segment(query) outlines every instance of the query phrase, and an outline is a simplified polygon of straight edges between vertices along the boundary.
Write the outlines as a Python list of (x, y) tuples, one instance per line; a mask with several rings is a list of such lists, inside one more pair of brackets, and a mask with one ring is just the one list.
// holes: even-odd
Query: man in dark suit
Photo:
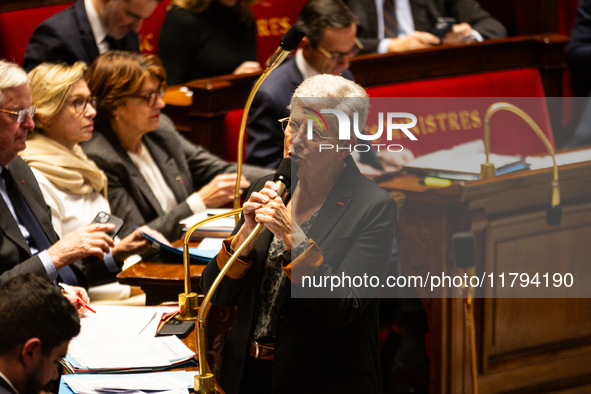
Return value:
[(36, 28), (29, 42), (25, 52), (23, 66), (28, 72), (42, 62), (73, 64), (77, 61), (83, 61), (89, 65), (93, 62), (96, 57), (110, 49), (118, 49), (139, 52), (139, 43), (138, 34), (143, 20), (147, 18), (152, 14), (160, 0), (78, 0), (74, 5), (47, 19)]
[[(302, 41), (302, 47), (296, 52), (295, 56), (270, 74), (260, 87), (253, 101), (249, 115), (247, 133), (247, 163), (276, 169), (282, 158), (283, 150), (283, 132), (278, 120), (289, 116), (288, 106), (294, 91), (304, 80), (318, 74), (340, 75), (352, 81), (354, 77), (348, 69), (350, 58), (358, 53), (360, 47), (356, 41), (356, 18), (341, 0), (311, 0), (303, 8), (298, 18), (298, 23), (304, 27), (306, 35)], [(378, 158), (375, 154), (364, 154), (355, 158), (362, 173), (374, 180), (382, 174), (382, 165), (398, 165), (413, 157), (411, 152), (404, 151), (397, 155), (382, 155)]]
[[(40, 276), (50, 281), (60, 280), (65, 283), (83, 286), (87, 286), (87, 277), (72, 264), (88, 256), (103, 258), (103, 253), (113, 246), (113, 241), (105, 232), (113, 229), (112, 225), (95, 224), (82, 227), (59, 240), (52, 226), (50, 211), (45, 202), (38, 184), (30, 168), (16, 153), (25, 149), (28, 132), (34, 127), (33, 116), (36, 108), (31, 105), (31, 95), (26, 72), (15, 64), (0, 60), (0, 284), (11, 278), (27, 272)], [(76, 287), (78, 294), (87, 297), (83, 288)]]
[(56, 288), (46, 281), (31, 274), (25, 274), (10, 280), (0, 287), (0, 358), (0, 394), (39, 394), (49, 382), (58, 378), (59, 361), (65, 356), (70, 339), (80, 332), (80, 322), (75, 310), (65, 297)]
[[(425, 48), (436, 44), (455, 44), (479, 41), (488, 38), (500, 38), (506, 36), (506, 30), (502, 24), (487, 12), (474, 0), (344, 0), (359, 19), (358, 30), (358, 36), (364, 46), (363, 53), (379, 52), (377, 53), (396, 52)], [(441, 39), (434, 34), (438, 17), (451, 17), (455, 19), (455, 23), (450, 31)]]
[[(567, 51), (566, 59), (570, 74), (572, 90), (576, 96), (585, 97), (591, 96), (591, 77), (589, 72), (591, 64), (591, 0), (580, 0), (577, 16), (570, 38), (570, 42)], [(591, 99), (578, 99), (575, 103), (582, 115), (578, 125), (576, 128), (573, 139), (567, 143), (565, 147), (574, 147), (591, 145)]]

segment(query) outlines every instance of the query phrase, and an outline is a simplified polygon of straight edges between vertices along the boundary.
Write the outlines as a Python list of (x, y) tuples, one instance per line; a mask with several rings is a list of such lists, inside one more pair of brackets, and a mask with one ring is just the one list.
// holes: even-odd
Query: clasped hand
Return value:
[(286, 250), (291, 250), (291, 216), (290, 212), (277, 192), (277, 186), (275, 183), (268, 181), (260, 192), (253, 192), (248, 200), (243, 207), (243, 212), (245, 220), (243, 228), (249, 234), (253, 231), (256, 225), (260, 223), (271, 231), (276, 236), (283, 241)]

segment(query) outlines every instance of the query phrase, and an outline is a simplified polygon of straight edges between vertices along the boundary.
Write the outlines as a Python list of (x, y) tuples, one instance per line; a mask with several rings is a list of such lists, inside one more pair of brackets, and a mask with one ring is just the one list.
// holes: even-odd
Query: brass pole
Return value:
[(189, 248), (190, 237), (195, 230), (205, 224), (218, 219), (234, 215), (240, 213), (242, 209), (240, 208), (226, 213), (215, 215), (198, 222), (189, 228), (186, 233), (183, 244), (184, 285), (185, 292), (179, 294), (179, 313), (176, 318), (180, 320), (196, 320), (198, 307), (197, 294), (191, 291), (190, 261)]
[[(279, 48), (272, 57), (275, 61), (267, 67), (263, 73), (259, 78), (252, 89), (245, 105), (240, 127), (238, 143), (237, 164), (237, 177), (235, 187), (234, 201), (233, 205), (234, 209), (238, 209), (240, 206), (240, 179), (242, 174), (243, 152), (244, 137), (249, 111), (254, 97), (260, 86), (270, 73), (278, 66), (282, 63), (289, 53)], [(235, 223), (237, 224), (239, 220), (239, 216), (238, 213), (235, 217)]]

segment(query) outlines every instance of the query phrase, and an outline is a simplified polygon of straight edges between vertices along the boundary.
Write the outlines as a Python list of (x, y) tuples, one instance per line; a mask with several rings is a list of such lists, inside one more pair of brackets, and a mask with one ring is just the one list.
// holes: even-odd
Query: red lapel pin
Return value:
[(344, 205), (344, 203), (340, 202), (337, 201), (337, 204), (342, 205)]

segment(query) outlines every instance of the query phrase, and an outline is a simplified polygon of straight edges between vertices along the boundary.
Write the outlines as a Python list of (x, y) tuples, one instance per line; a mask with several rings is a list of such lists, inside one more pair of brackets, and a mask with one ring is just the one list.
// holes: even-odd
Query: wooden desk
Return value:
[[(364, 87), (490, 71), (504, 70), (525, 67), (534, 67), (539, 69), (546, 96), (551, 97), (562, 97), (563, 72), (565, 68), (564, 55), (568, 38), (560, 35), (548, 34), (515, 37), (465, 45), (444, 45), (431, 48), (401, 53), (361, 55), (351, 59), (350, 69), (354, 75), (357, 82)], [(229, 75), (191, 81), (185, 85), (192, 91), (192, 97), (188, 97), (178, 86), (168, 87), (165, 99), (167, 105), (164, 110), (174, 121), (176, 126), (189, 140), (208, 149), (215, 154), (221, 155), (223, 150), (223, 139), (218, 135), (223, 128), (224, 118), (228, 111), (244, 107), (249, 93), (260, 73), (245, 75)]]
[[(140, 287), (146, 294), (146, 305), (158, 305), (163, 302), (170, 301), (178, 301), (178, 294), (184, 292), (184, 270), (182, 264), (173, 264), (141, 261), (116, 276), (119, 283)], [(191, 281), (192, 291), (201, 294), (199, 283), (205, 265), (191, 265)]]
[[(558, 272), (569, 266), (587, 267), (591, 253), (591, 161), (560, 167), (560, 174), (563, 212), (562, 223), (559, 227), (549, 227), (545, 221), (545, 210), (549, 203), (551, 170), (523, 171), (475, 182), (458, 182), (444, 189), (429, 188), (419, 183), (419, 178), (411, 176), (396, 179), (383, 186), (404, 192), (406, 196), (405, 206), (400, 216), (399, 229), (400, 257), (404, 272), (409, 275), (425, 275), (429, 272), (454, 272), (451, 245), (451, 235), (460, 231), (473, 231), (477, 236), (478, 268), (488, 272), (510, 272), (517, 258), (544, 272)], [(539, 393), (543, 392), (580, 393), (591, 391), (591, 299), (517, 299), (488, 298), (475, 300), (479, 393)], [(430, 330), (430, 393), (471, 393), (469, 352), (461, 299), (424, 299)]]
[[(546, 271), (556, 272), (558, 264), (588, 264), (591, 249), (591, 162), (560, 167), (563, 212), (562, 225), (550, 228), (545, 222), (545, 210), (549, 202), (551, 173), (550, 169), (513, 173), (482, 181), (458, 182), (444, 189), (429, 188), (419, 183), (420, 179), (413, 176), (400, 177), (382, 185), (386, 188), (404, 193), (405, 199), (399, 226), (400, 255), (405, 273), (423, 275), (427, 272), (452, 272), (451, 235), (459, 231), (473, 231), (477, 236), (479, 255), (478, 267), (488, 271), (511, 272), (512, 261), (516, 258), (526, 259)], [(476, 299), (479, 387), (480, 393), (518, 392), (523, 393), (558, 392), (590, 392), (591, 382), (591, 299)], [(469, 349), (464, 324), (462, 299), (424, 299), (430, 330), (430, 393), (470, 393)], [(176, 300), (176, 293), (182, 292), (182, 265), (139, 263), (119, 275), (121, 282), (142, 287), (149, 295), (148, 300)], [(192, 281), (196, 291), (202, 267), (192, 266)], [(586, 391), (567, 391), (572, 386)], [(217, 350), (221, 349), (222, 342), (216, 342)], [(161, 282), (164, 290), (157, 288)]]

